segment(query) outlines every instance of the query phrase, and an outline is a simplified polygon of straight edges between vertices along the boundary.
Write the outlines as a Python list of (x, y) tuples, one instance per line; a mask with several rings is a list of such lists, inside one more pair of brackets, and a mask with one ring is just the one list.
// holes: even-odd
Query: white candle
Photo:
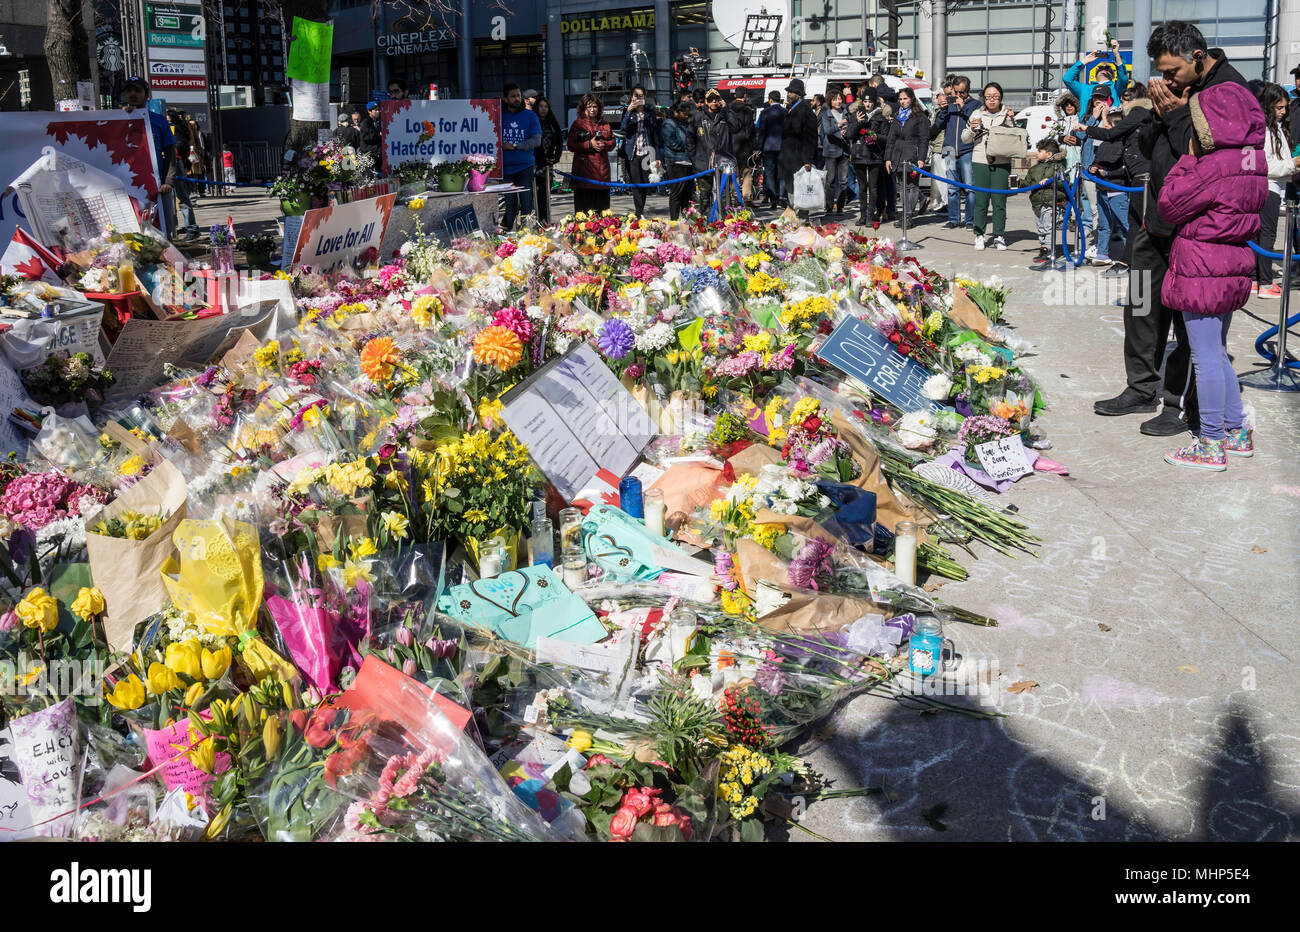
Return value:
[(645, 525), (649, 531), (658, 537), (663, 537), (665, 530), (665, 503), (663, 491), (659, 489), (650, 489), (644, 494), (643, 504)]
[(911, 522), (899, 522), (895, 528), (894, 573), (907, 584), (915, 586), (916, 569), (917, 529), (915, 524)]
[(504, 567), (503, 553), (499, 549), (493, 548), (481, 553), (479, 564), (480, 578), (485, 579), (492, 578), (500, 574)]

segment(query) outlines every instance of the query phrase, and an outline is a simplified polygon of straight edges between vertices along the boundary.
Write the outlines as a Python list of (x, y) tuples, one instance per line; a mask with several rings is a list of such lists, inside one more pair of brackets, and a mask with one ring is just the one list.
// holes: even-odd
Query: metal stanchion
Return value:
[(900, 163), (901, 207), (901, 238), (895, 248), (906, 251), (912, 251), (924, 248), (920, 245), (912, 242), (908, 238), (908, 208), (907, 175), (911, 165), (905, 163)]
[(1297, 203), (1288, 199), (1285, 214), (1285, 233), (1279, 319), (1275, 360), (1269, 368), (1240, 378), (1241, 386), (1267, 391), (1288, 392), (1300, 391), (1300, 372), (1287, 368), (1286, 351), (1290, 290), (1293, 273), (1293, 245), (1297, 222)]

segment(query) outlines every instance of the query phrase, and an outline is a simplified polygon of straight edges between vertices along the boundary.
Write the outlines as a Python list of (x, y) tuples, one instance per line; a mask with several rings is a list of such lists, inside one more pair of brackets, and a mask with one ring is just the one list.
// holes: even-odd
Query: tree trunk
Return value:
[[(282, 0), (281, 9), (283, 18), (282, 35), (287, 37), (291, 34), (294, 16), (318, 22), (328, 22), (328, 0)], [(296, 153), (300, 153), (316, 144), (318, 130), (328, 128), (328, 122), (304, 121), (293, 119), (291, 123), (287, 148), (293, 149)], [(286, 40), (285, 51), (287, 63), (289, 44)]]
[(89, 50), (81, 0), (46, 0), (46, 33), (44, 49), (55, 101), (77, 98), (76, 81), (90, 79)]

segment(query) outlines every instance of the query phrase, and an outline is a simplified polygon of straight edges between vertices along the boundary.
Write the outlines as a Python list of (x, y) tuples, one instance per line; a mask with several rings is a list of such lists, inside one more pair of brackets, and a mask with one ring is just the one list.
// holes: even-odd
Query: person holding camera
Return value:
[[(987, 146), (990, 129), (995, 126), (1014, 127), (1014, 110), (1002, 105), (1003, 95), (1001, 84), (991, 82), (984, 87), (982, 95), (983, 105), (974, 111), (960, 137), (962, 142), (972, 144), (973, 184), (979, 189), (1009, 190), (1010, 157), (988, 155)], [(990, 194), (985, 191), (976, 191), (975, 196), (973, 225), (974, 233), (974, 249), (979, 250), (985, 249), (985, 231), (991, 197), (992, 205), (993, 245), (1000, 250), (1008, 248), (1004, 237), (1007, 194)]]
[[(628, 181), (634, 185), (646, 184), (649, 174), (646, 163), (654, 158), (660, 143), (660, 119), (651, 107), (647, 107), (647, 95), (645, 87), (639, 84), (632, 89), (631, 98), (621, 124), (622, 141), (621, 150), (628, 167)], [(643, 216), (647, 189), (643, 187), (632, 187), (632, 194), (635, 213), (638, 219)]]
[(1087, 72), (1092, 63), (1108, 54), (1103, 51), (1092, 51), (1068, 70), (1064, 77), (1064, 83), (1079, 101), (1090, 101), (1098, 89), (1105, 89), (1116, 107), (1121, 105), (1120, 95), (1130, 82), (1128, 69), (1121, 57), (1117, 40), (1111, 39), (1109, 53), (1112, 60), (1104, 62), (1096, 67), (1093, 80), (1087, 79)]
[(609, 182), (611, 178), (609, 152), (615, 148), (615, 140), (609, 123), (604, 119), (600, 100), (595, 94), (588, 92), (581, 98), (578, 108), (578, 116), (568, 133), (567, 147), (573, 153), (572, 174), (575, 213), (607, 210), (610, 206), (610, 190), (607, 186), (590, 182)]

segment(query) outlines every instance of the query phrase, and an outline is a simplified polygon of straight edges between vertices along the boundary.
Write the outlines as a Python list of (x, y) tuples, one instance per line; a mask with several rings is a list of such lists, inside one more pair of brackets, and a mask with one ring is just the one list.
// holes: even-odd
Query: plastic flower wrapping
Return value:
[[(920, 524), (917, 573), (961, 579), (975, 544), (1032, 554), (1038, 542), (1025, 521), (1000, 507), (973, 447), (1018, 436), (1031, 464), (1048, 444), (1038, 419), (1046, 404), (1002, 315), (1005, 288), (943, 278), (887, 243), (842, 229), (759, 223), (743, 211), (711, 224), (577, 214), (545, 230), (444, 241), (419, 229), (398, 253), (345, 272), (292, 271), (293, 307), (206, 358), (164, 365), (141, 395), (123, 398), (87, 359), (52, 354), (36, 371), (51, 400), (89, 403), (35, 419), (23, 454), (0, 465), (0, 673), (7, 681), (0, 721), (15, 739), (0, 748), (6, 772), (17, 774), (25, 809), (0, 832), (91, 839), (760, 841), (766, 824), (788, 820), (791, 797), (847, 794), (784, 748), (849, 696), (864, 693), (946, 709), (944, 701), (907, 689), (909, 637), (918, 619), (992, 624), (893, 573), (897, 523)], [(648, 428), (633, 458), (646, 500), (625, 510), (614, 480), (565, 498), (555, 450), (526, 443), (516, 403), (558, 367), (582, 357)], [(846, 325), (861, 325), (911, 376), (907, 392), (838, 368), (821, 353)], [(326, 187), (360, 170), (356, 155), (328, 145), (303, 155), (297, 171)], [(18, 740), (54, 742), (67, 761), (34, 760)]]

